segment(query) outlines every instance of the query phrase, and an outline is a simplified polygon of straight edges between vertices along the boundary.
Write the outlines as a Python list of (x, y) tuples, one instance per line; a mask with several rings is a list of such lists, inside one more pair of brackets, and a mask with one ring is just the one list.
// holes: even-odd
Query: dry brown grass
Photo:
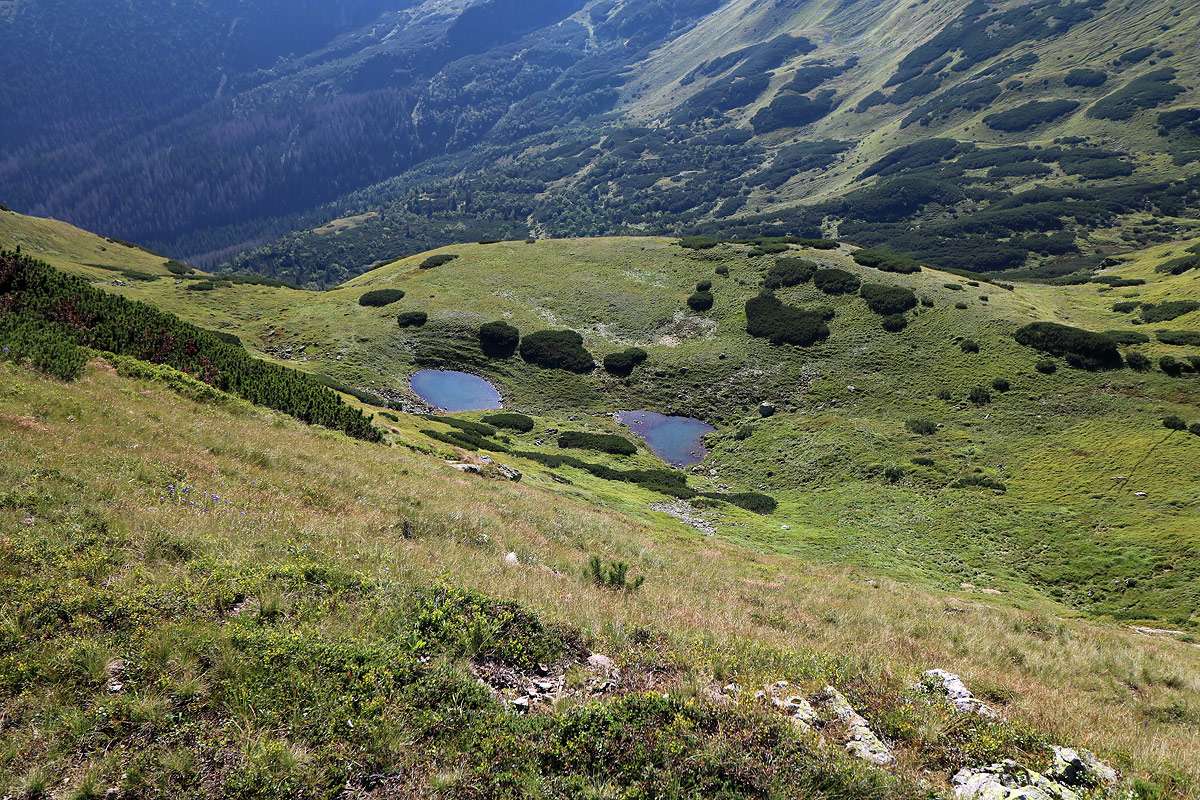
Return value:
[[(462, 475), (429, 456), (356, 442), (263, 412), (239, 413), (196, 404), (94, 368), (70, 388), (0, 364), (0, 444), (9, 463), (58, 470), (108, 499), (104, 512), (121, 523), (136, 546), (145, 546), (164, 531), (221, 560), (252, 561), (303, 548), (367, 576), (425, 581), (438, 576), (521, 602), (548, 617), (581, 627), (604, 648), (621, 649), (638, 627), (665, 632), (685, 674), (697, 682), (734, 677), (745, 685), (783, 678), (814, 684), (835, 675), (866, 697), (894, 696), (932, 666), (956, 671), (1012, 718), (1045, 730), (1062, 742), (1091, 748), (1134, 772), (1176, 771), (1200, 782), (1200, 728), (1192, 721), (1168, 721), (1160, 709), (1200, 709), (1200, 649), (1186, 642), (1135, 634), (1122, 627), (1070, 617), (1062, 607), (932, 591), (873, 576), (864, 570), (830, 567), (752, 551), (651, 514), (638, 520), (604, 507), (603, 494), (612, 486), (582, 478), (571, 490), (588, 496), (572, 499), (535, 468), (521, 484), (499, 483)], [(628, 561), (648, 582), (635, 594), (613, 593), (584, 584), (578, 571), (591, 554)], [(198, 490), (223, 498), (215, 510), (195, 510), (162, 501), (163, 488), (181, 475)], [(523, 566), (505, 567), (503, 554), (517, 551)], [(20, 523), (16, 516), (0, 511), (0, 529)], [(405, 520), (413, 525), (414, 538), (401, 536)]]

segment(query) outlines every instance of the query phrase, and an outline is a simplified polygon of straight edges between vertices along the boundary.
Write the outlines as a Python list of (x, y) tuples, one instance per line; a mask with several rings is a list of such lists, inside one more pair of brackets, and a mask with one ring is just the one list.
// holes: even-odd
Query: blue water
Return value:
[(697, 419), (665, 415), (648, 411), (632, 411), (617, 413), (617, 419), (645, 441), (652, 451), (661, 458), (676, 467), (690, 466), (703, 460), (707, 454), (701, 440), (704, 435), (713, 432), (715, 428)]
[(462, 372), (441, 370), (420, 370), (411, 376), (411, 386), (415, 393), (428, 404), (443, 411), (454, 412), (488, 410), (502, 408), (501, 396), (495, 386), (478, 376)]

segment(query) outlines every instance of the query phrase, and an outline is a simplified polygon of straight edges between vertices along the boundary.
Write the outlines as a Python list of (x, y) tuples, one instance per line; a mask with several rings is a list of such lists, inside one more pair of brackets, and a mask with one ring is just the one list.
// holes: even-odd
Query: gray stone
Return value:
[(939, 669), (934, 669), (923, 673), (919, 687), (944, 696), (959, 712), (975, 714), (990, 719), (998, 718), (998, 713), (988, 705), (975, 698), (958, 675)]
[(835, 687), (827, 686), (816, 697), (817, 704), (827, 717), (835, 718), (843, 723), (847, 729), (846, 750), (857, 757), (879, 766), (886, 766), (895, 763), (895, 757), (887, 746), (870, 728), (866, 720), (856, 712), (843, 695)]
[(1118, 782), (1119, 776), (1115, 769), (1102, 761), (1092, 752), (1085, 750), (1076, 750), (1068, 747), (1054, 746), (1054, 763), (1047, 772), (1047, 777), (1061, 784), (1072, 787), (1087, 789), (1113, 785)]
[(965, 768), (956, 773), (952, 780), (955, 797), (959, 800), (1078, 800), (1078, 795), (1072, 790), (1050, 779), (1011, 760), (1005, 761), (979, 768)]

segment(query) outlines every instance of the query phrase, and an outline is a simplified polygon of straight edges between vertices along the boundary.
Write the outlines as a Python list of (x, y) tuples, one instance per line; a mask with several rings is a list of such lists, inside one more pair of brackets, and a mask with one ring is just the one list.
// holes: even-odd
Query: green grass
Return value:
[[(243, 285), (197, 294), (165, 281), (112, 288), (214, 329), (230, 331), (267, 356), (290, 344), (291, 365), (331, 375), (344, 384), (409, 397), (405, 376), (420, 365), (450, 366), (480, 373), (499, 385), (508, 409), (539, 417), (535, 431), (509, 435), (511, 450), (556, 453), (552, 429), (571, 430), (582, 415), (596, 432), (629, 435), (609, 417), (614, 410), (645, 408), (699, 417), (719, 427), (710, 440), (712, 453), (692, 482), (697, 490), (762, 491), (778, 499), (781, 508), (764, 519), (725, 507), (713, 511), (719, 535), (760, 550), (865, 566), (949, 590), (966, 581), (1020, 596), (1043, 595), (1092, 614), (1190, 628), (1200, 626), (1194, 592), (1200, 569), (1187, 555), (1197, 544), (1197, 489), (1185, 470), (1200, 441), (1185, 434), (1165, 438), (1159, 422), (1168, 413), (1187, 417), (1200, 394), (1195, 381), (1150, 373), (1089, 373), (1061, 366), (1053, 376), (1035, 371), (1040, 355), (1013, 342), (1011, 331), (1031, 321), (1054, 320), (1095, 330), (1137, 330), (1131, 315), (1111, 311), (1115, 299), (1129, 296), (1148, 302), (1200, 296), (1200, 273), (1166, 276), (1153, 267), (1192, 243), (1153, 248), (1105, 274), (1147, 280), (1144, 286), (1102, 292), (1100, 285), (949, 289), (966, 281), (938, 271), (886, 275), (855, 264), (848, 251), (796, 250), (802, 257), (878, 282), (911, 289), (934, 305), (917, 309), (903, 333), (882, 335), (875, 315), (856, 296), (830, 297), (805, 284), (777, 292), (788, 305), (834, 308), (830, 339), (811, 348), (776, 347), (746, 335), (743, 307), (772, 262), (730, 244), (694, 252), (662, 238), (618, 238), (454, 246), (459, 258), (434, 270), (420, 270), (423, 254), (388, 265), (329, 292), (300, 294), (292, 290)], [(627, 379), (596, 372), (583, 376), (483, 356), (476, 337), (480, 323), (503, 318), (526, 334), (543, 329), (574, 328), (597, 357), (636, 345), (650, 358)], [(565, 466), (562, 474), (627, 512), (641, 513), (654, 495), (600, 482)], [(715, 308), (702, 316), (686, 312), (685, 300), (699, 279), (714, 281)], [(389, 309), (363, 309), (356, 300), (375, 287), (403, 288), (408, 297)], [(744, 442), (734, 435), (766, 399), (781, 409)], [(982, 407), (967, 402), (968, 391), (1004, 378), (1013, 388)], [(420, 331), (397, 329), (394, 316), (412, 304), (430, 312), (430, 323)], [(627, 458), (589, 457), (617, 469), (658, 467), (655, 457), (641, 451)], [(425, 448), (435, 444), (408, 421), (391, 425), (397, 437)], [(944, 426), (934, 437), (914, 436), (905, 423), (918, 416)], [(1133, 348), (1154, 358), (1188, 351), (1153, 341)], [(968, 486), (974, 475), (1003, 483), (1004, 495)], [(1200, 313), (1171, 321), (1176, 330), (1195, 330)], [(966, 337), (980, 343), (981, 353), (963, 353), (957, 344)], [(729, 277), (713, 275), (717, 265), (729, 267)]]

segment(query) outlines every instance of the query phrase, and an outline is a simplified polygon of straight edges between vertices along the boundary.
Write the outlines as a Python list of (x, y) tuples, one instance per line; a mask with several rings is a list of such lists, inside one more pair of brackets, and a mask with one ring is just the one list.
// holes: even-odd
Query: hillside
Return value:
[[(1194, 51), (1199, 16), (1191, 2), (1095, 0), (1004, 2), (750, 2), (746, 0), (553, 0), (531, 4), (505, 0), (340, 2), (291, 26), (272, 27), (273, 3), (255, 0), (238, 12), (176, 14), (168, 5), (131, 14), (127, 4), (107, 1), (64, 15), (45, 4), (17, 3), (0, 20), (7, 81), (0, 100), (9, 119), (10, 157), (0, 167), (7, 202), (19, 210), (71, 220), (209, 267), (220, 263), (302, 284), (330, 287), (385, 261), (461, 240), (626, 233), (672, 234), (694, 230), (809, 235), (837, 229), (844, 240), (868, 246), (884, 241), (944, 266), (982, 271), (1032, 269), (1058, 275), (1092, 267), (1113, 247), (1175, 240), (1200, 201), (1197, 171), (1200, 62)], [(148, 34), (180, 55), (167, 59), (154, 48), (126, 57), (108, 53), (109, 45)], [(77, 52), (104, 54), (103, 64), (52, 60), (44, 42), (78, 41)], [(934, 230), (932, 237), (909, 237), (904, 227), (919, 223)], [(45, 90), (53, 82), (76, 86), (79, 98)]]
[[(164, 279), (103, 288), (164, 308), (207, 329), (232, 334), (261, 356), (311, 372), (366, 401), (411, 411), (425, 408), (407, 382), (417, 368), (466, 369), (495, 383), (509, 409), (537, 416), (536, 430), (515, 437), (511, 449), (556, 454), (551, 431), (574, 428), (628, 435), (611, 417), (614, 411), (646, 409), (698, 418), (718, 428), (707, 440), (711, 452), (691, 480), (702, 491), (765, 492), (781, 504), (767, 518), (720, 505), (700, 512), (724, 539), (828, 562), (864, 565), (949, 590), (968, 584), (1025, 597), (1050, 597), (1085, 612), (1136, 622), (1192, 628), (1198, 625), (1195, 570), (1196, 488), (1188, 473), (1200, 439), (1162, 429), (1164, 417), (1195, 417), (1196, 380), (1161, 372), (1160, 358), (1187, 365), (1200, 315), (1195, 309), (1167, 322), (1143, 323), (1137, 305), (1200, 299), (1200, 270), (1173, 275), (1155, 269), (1200, 240), (1142, 250), (1087, 285), (982, 284), (928, 268), (906, 276), (860, 266), (848, 250), (793, 249), (791, 256), (847, 271), (864, 282), (911, 288), (921, 301), (902, 332), (889, 334), (856, 293), (828, 295), (809, 282), (775, 291), (788, 307), (830, 309), (829, 338), (808, 347), (778, 346), (746, 334), (746, 306), (780, 255), (755, 255), (751, 246), (729, 244), (692, 252), (667, 239), (628, 238), (460, 245), (434, 254), (458, 258), (426, 270), (427, 253), (377, 269), (335, 290), (313, 293), (280, 287), (229, 285), (193, 292), (198, 280)], [(599, 358), (635, 345), (648, 352), (648, 361), (624, 379), (599, 370), (586, 376), (483, 354), (478, 337), (481, 324), (502, 319), (526, 336), (543, 328), (579, 330), (589, 355)], [(1119, 333), (1125, 354), (1147, 355), (1151, 370), (1087, 371), (1058, 360), (1051, 375), (1034, 368), (1045, 357), (1012, 339), (1016, 328), (1042, 320)], [(645, 515), (654, 497), (601, 481), (603, 496), (629, 513)], [(694, 313), (685, 301), (699, 281), (712, 280), (713, 309)], [(358, 298), (377, 289), (403, 289), (404, 298), (384, 308), (363, 307)], [(654, 467), (658, 459), (642, 450), (631, 457), (594, 456), (613, 467)], [(412, 311), (428, 315), (423, 327), (397, 327), (397, 318)], [(937, 426), (931, 436), (912, 433), (914, 419)], [(982, 405), (967, 400), (975, 387), (989, 396)], [(774, 404), (778, 413), (760, 420), (762, 402)], [(1178, 341), (1161, 331), (1194, 332)]]
[[(1196, 796), (1197, 694), (1196, 435), (1163, 427), (1169, 415), (1198, 422), (1194, 356), (1200, 319), (1200, 269), (1179, 268), (1200, 238), (1128, 253), (1086, 285), (985, 283), (830, 242), (740, 243), (636, 237), (459, 245), (389, 264), (325, 293), (185, 273), (144, 252), (61, 224), (0, 213), (1, 244), (47, 260), (111, 295), (144, 301), (338, 388), (386, 434), (380, 445), (301, 425), (175, 372), (116, 355), (93, 361), (68, 385), (1, 363), (0, 432), (5, 442), (4, 571), (11, 583), (4, 713), (21, 724), (0, 758), (7, 785), (81, 797), (115, 785), (132, 794), (328, 796), (348, 784), (356, 795), (595, 797), (668, 785), (693, 796), (916, 797), (946, 789), (957, 772), (1009, 757), (1045, 771), (1055, 743), (1096, 749), (1140, 798)], [(826, 683), (843, 690), (896, 762), (882, 771), (841, 754), (839, 723), (819, 723), (819, 738), (751, 701), (754, 688), (781, 680), (820, 705)], [(525, 337), (544, 329), (575, 329), (593, 358), (640, 346), (648, 356), (628, 377), (547, 369), (481, 349), (480, 325), (504, 319)], [(508, 412), (532, 415), (525, 432), (475, 425), (481, 414), (430, 417), (407, 381), (415, 368), (464, 368), (496, 383)], [(697, 417), (712, 425), (707, 456), (689, 471), (668, 470), (611, 413), (644, 408)], [(1108, 333), (1130, 366), (1144, 353), (1150, 369), (1079, 369), (1016, 342), (1021, 326), (1050, 320)], [(824, 322), (828, 336), (801, 347), (747, 335), (748, 312), (766, 296), (801, 314), (781, 330), (795, 336), (805, 318)], [(954, 669), (1003, 720), (961, 714), (911, 687), (924, 670)], [(906, 306), (904, 292), (832, 292), (828, 277), (913, 291), (899, 331), (866, 298)], [(631, 455), (566, 448), (555, 437), (570, 430), (637, 442)], [(513, 697), (541, 681), (566, 698), (529, 717), (511, 714)], [(625, 591), (595, 583), (583, 568), (595, 556), (601, 575), (619, 563)], [(585, 664), (589, 651), (615, 660), (617, 682)], [(50, 306), (56, 325), (89, 325)], [(359, 302), (379, 290), (393, 290), (382, 307)], [(403, 329), (396, 320), (419, 311), (425, 324)]]

